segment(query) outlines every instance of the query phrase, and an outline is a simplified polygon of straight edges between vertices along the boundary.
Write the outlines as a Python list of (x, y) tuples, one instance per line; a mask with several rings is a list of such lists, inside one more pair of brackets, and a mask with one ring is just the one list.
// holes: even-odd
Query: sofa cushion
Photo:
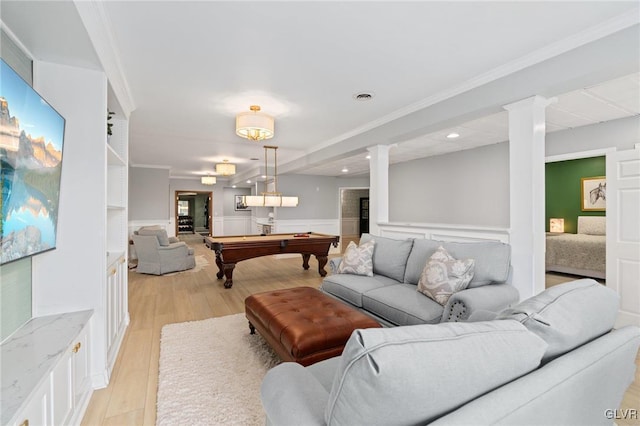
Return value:
[(444, 242), (443, 246), (454, 258), (473, 258), (475, 262), (474, 271), (474, 276), (469, 284), (469, 288), (479, 287), (485, 285), (495, 283), (502, 283), (507, 281), (509, 277), (511, 261), (511, 247), (509, 244), (497, 242), (471, 242), (467, 243), (453, 242)]
[(396, 284), (394, 285), (381, 287), (368, 291), (362, 295), (362, 307), (373, 314), (395, 325), (414, 325), (427, 323), (432, 324), (439, 323), (443, 313), (444, 307), (433, 300), (416, 291), (416, 286), (409, 284)]
[(439, 241), (427, 239), (415, 239), (407, 264), (404, 282), (417, 285), (423, 269), (427, 261), (439, 246), (443, 246), (453, 257), (458, 259), (469, 258), (474, 259), (475, 263), (474, 270), (474, 276), (468, 287), (472, 288), (493, 283), (499, 283), (506, 282), (509, 278), (511, 254), (510, 245), (499, 242), (474, 242), (464, 243)]
[(375, 245), (375, 240), (370, 240), (370, 241), (356, 245), (352, 240), (346, 249), (341, 261), (337, 269), (337, 274), (350, 274), (368, 276), (373, 276), (373, 268), (372, 257)]
[(443, 242), (429, 239), (415, 239), (412, 248), (412, 250), (407, 260), (406, 268), (404, 278), (404, 282), (407, 283), (417, 285), (421, 276), (423, 270), (427, 261), (434, 254), (438, 247), (442, 245)]
[(170, 242), (166, 230), (158, 226), (145, 226), (138, 229), (137, 234), (143, 236), (156, 236), (158, 240), (159, 246), (169, 246)]
[(376, 236), (365, 233), (361, 235), (360, 244), (372, 240), (376, 242), (373, 255), (373, 270), (374, 274), (379, 274), (396, 280), (402, 282), (404, 278), (407, 260), (412, 249), (413, 243), (413, 239), (407, 239), (399, 240)]
[(398, 281), (392, 279), (381, 275), (375, 275), (371, 277), (360, 276), (348, 274), (333, 274), (325, 277), (320, 288), (323, 291), (348, 302), (357, 307), (362, 307), (362, 296), (364, 292), (381, 287), (391, 285), (398, 284)]
[(531, 331), (546, 341), (549, 345), (542, 362), (549, 361), (608, 332), (613, 328), (617, 315), (619, 303), (619, 297), (617, 293), (592, 279), (581, 279), (552, 287), (533, 297), (528, 299), (513, 307), (505, 309), (498, 314), (496, 319), (512, 319), (520, 322)]
[(444, 306), (447, 302), (451, 295), (466, 288), (473, 277), (474, 271), (474, 259), (454, 259), (441, 245), (430, 258), (424, 268), (420, 279), (417, 286), (417, 291), (423, 294)]
[(333, 383), (325, 413), (325, 424), (425, 424), (490, 391), (535, 369), (539, 364), (547, 344), (516, 321), (494, 321), (473, 323), (448, 323), (376, 329), (355, 330), (345, 346)]

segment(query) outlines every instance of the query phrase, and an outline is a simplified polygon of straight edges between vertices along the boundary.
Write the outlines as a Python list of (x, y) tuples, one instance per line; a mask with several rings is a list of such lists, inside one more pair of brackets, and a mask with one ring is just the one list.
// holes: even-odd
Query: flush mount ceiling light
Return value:
[(250, 112), (239, 113), (236, 117), (236, 134), (241, 137), (255, 141), (259, 141), (272, 138), (274, 135), (274, 121), (273, 117), (260, 112), (260, 106), (256, 105), (252, 105), (250, 108)]
[(236, 165), (228, 162), (226, 159), (221, 163), (216, 164), (216, 173), (217, 173), (223, 176), (230, 176), (235, 174), (236, 172)]
[[(277, 185), (277, 146), (269, 146), (265, 145), (265, 171), (266, 175), (265, 186), (268, 188), (271, 184), (273, 189), (272, 191), (261, 192), (261, 195), (249, 196), (244, 196), (244, 201), (247, 206), (252, 207), (296, 207), (298, 204), (298, 197), (294, 196), (283, 196), (282, 193), (278, 192)], [(271, 182), (269, 182), (268, 167), (268, 152), (272, 150), (274, 159), (273, 174)]]
[(213, 176), (205, 176), (201, 177), (201, 183), (204, 185), (212, 185), (216, 184), (217, 179)]
[(459, 137), (460, 135), (458, 133), (452, 132), (453, 133), (449, 133), (446, 137), (446, 138), (451, 139), (455, 139)]

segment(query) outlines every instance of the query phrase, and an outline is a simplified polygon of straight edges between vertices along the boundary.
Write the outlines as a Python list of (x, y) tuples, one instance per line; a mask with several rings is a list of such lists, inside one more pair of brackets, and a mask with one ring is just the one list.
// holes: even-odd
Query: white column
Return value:
[(378, 223), (387, 223), (389, 219), (389, 186), (388, 182), (389, 162), (389, 149), (393, 146), (385, 145), (378, 145), (367, 148), (370, 154), (370, 187), (369, 191), (370, 203), (370, 208), (369, 212), (370, 216), (370, 233), (374, 235), (379, 235), (379, 228)]
[(539, 96), (535, 96), (504, 106), (509, 114), (510, 195), (510, 242), (512, 249), (513, 284), (519, 291), (521, 301), (545, 289), (545, 129), (545, 108), (554, 101)]

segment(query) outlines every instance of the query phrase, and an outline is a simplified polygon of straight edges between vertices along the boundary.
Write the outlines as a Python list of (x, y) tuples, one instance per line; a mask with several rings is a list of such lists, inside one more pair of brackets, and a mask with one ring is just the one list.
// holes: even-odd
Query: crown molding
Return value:
[(10, 38), (12, 42), (16, 44), (28, 58), (33, 61), (34, 60), (34, 56), (31, 52), (20, 40), (6, 24), (0, 19), (0, 29), (5, 32), (6, 35)]
[(137, 164), (131, 163), (130, 162), (129, 167), (136, 168), (143, 168), (158, 169), (162, 169), (171, 170), (172, 167), (167, 165), (157, 165)]
[(459, 85), (443, 91), (402, 108), (343, 134), (337, 136), (315, 146), (307, 152), (308, 155), (393, 121), (400, 118), (486, 84), (507, 76), (579, 47), (603, 38), (636, 25), (640, 24), (640, 6), (631, 10), (596, 25), (571, 36), (550, 44), (531, 53), (486, 72), (466, 81)]
[(115, 38), (103, 2), (99, 2), (78, 0), (73, 0), (79, 15), (83, 23), (106, 75), (110, 85), (125, 116), (129, 118), (131, 113), (135, 108), (135, 104), (120, 61), (120, 56)]

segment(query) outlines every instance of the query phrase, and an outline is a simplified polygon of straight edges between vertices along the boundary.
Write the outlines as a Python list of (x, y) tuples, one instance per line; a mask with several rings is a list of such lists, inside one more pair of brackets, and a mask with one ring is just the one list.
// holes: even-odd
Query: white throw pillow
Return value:
[(349, 274), (369, 276), (373, 276), (373, 266), (372, 257), (375, 244), (375, 240), (371, 240), (358, 246), (352, 241), (349, 244), (338, 267), (337, 273), (342, 274)]
[(471, 259), (458, 260), (454, 258), (448, 253), (444, 247), (440, 246), (427, 262), (423, 270), (417, 286), (417, 290), (442, 305), (446, 304), (451, 295), (467, 288), (474, 275), (475, 260)]

